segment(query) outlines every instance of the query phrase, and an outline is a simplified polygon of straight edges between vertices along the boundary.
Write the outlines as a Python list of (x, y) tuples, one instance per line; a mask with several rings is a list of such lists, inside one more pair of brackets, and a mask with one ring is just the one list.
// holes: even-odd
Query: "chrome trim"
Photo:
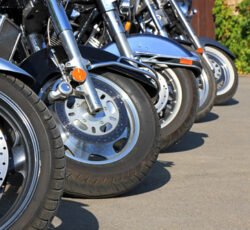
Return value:
[(117, 1), (115, 0), (100, 0), (98, 1), (97, 1), (106, 12), (112, 10), (114, 10), (114, 6), (113, 3)]
[(105, 12), (104, 17), (108, 23), (107, 24), (110, 31), (111, 35), (116, 42), (121, 54), (124, 56), (131, 58), (133, 58), (133, 54), (126, 37), (125, 32), (125, 31), (121, 22), (120, 18), (118, 14), (114, 9), (113, 11), (111, 11)]
[(70, 61), (66, 63), (66, 67), (68, 68), (72, 68), (77, 67), (82, 69), (86, 72), (87, 76), (82, 88), (83, 89), (83, 93), (87, 102), (90, 112), (91, 113), (93, 114), (103, 109), (101, 103), (94, 86), (92, 81), (87, 70), (86, 64), (89, 63), (89, 62), (82, 58), (82, 57), (75, 39), (73, 32), (70, 30), (66, 30), (62, 32), (61, 32), (59, 36), (60, 40), (61, 41), (66, 52), (68, 57), (69, 57)]
[(21, 35), (21, 31), (18, 35), (17, 39), (14, 45), (13, 49), (9, 58), (9, 61), (11, 61), (14, 55), (17, 48), (18, 42), (20, 41)]
[(199, 66), (193, 65), (188, 65), (184, 64), (176, 63), (165, 61), (159, 61), (155, 60), (155, 61), (147, 59), (141, 58), (142, 61), (146, 63), (154, 64), (159, 65), (163, 65), (167, 67), (168, 66), (177, 66), (190, 68), (191, 67), (196, 69), (200, 71), (201, 73), (201, 68)]
[(130, 11), (131, 4), (131, 0), (121, 0), (119, 5), (119, 9), (120, 13), (125, 15), (129, 15)]
[(125, 56), (133, 59), (133, 54), (129, 44), (126, 37), (125, 31), (119, 16), (116, 8), (114, 4), (112, 3), (116, 1), (117, 0), (100, 0), (101, 7), (103, 8), (103, 17), (105, 20), (109, 29), (109, 33), (111, 34), (112, 38), (116, 43), (119, 49), (122, 56)]
[(73, 67), (77, 67), (83, 69), (86, 73), (87, 76), (82, 88), (87, 104), (89, 108), (89, 112), (93, 114), (103, 109), (102, 105), (96, 91), (92, 81), (87, 70), (86, 66), (89, 62), (82, 58), (78, 45), (76, 41), (70, 24), (64, 9), (61, 3), (56, 0), (46, 0), (52, 19), (54, 25), (67, 55), (69, 59), (69, 63), (66, 63), (66, 67), (70, 68)]
[[(192, 28), (186, 19), (183, 13), (176, 2), (173, 0), (169, 0), (169, 1), (172, 5), (176, 11), (176, 12), (180, 18), (181, 22), (182, 22), (184, 27), (185, 27), (191, 38), (192, 39), (196, 49), (201, 48), (205, 49), (204, 48), (201, 44), (198, 38), (194, 32)], [(204, 53), (202, 55), (212, 71), (214, 71), (214, 68), (209, 60), (208, 56), (206, 54), (204, 49)]]
[(143, 52), (137, 52), (137, 50), (135, 56), (147, 56), (149, 57), (148, 60), (153, 59), (161, 58), (168, 59), (182, 59), (180, 58), (188, 59), (194, 61), (198, 61), (199, 63), (200, 59), (199, 58), (193, 57), (179, 56), (175, 56), (160, 54), (151, 53)]
[(154, 73), (155, 77), (155, 79), (158, 79), (157, 72), (150, 66), (140, 61), (126, 57), (122, 56), (120, 56), (117, 60), (117, 62), (121, 62), (122, 60), (126, 60), (126, 61), (135, 63), (135, 64), (148, 69), (152, 72)]
[(60, 1), (54, 0), (46, 0), (49, 11), (52, 18), (53, 24), (58, 35), (63, 31), (66, 30), (72, 30), (72, 28), (70, 24), (64, 9), (61, 3), (58, 2)]

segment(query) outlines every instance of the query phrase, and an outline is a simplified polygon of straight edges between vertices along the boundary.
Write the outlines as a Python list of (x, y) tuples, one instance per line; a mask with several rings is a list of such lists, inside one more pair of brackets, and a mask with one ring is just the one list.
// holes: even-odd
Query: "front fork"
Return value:
[(69, 63), (66, 63), (66, 67), (79, 68), (83, 70), (86, 74), (86, 79), (82, 86), (83, 92), (84, 92), (84, 96), (88, 105), (90, 113), (93, 114), (98, 112), (103, 109), (101, 103), (94, 86), (90, 76), (89, 75), (86, 65), (88, 64), (88, 60), (82, 58), (70, 24), (64, 9), (62, 5), (59, 1), (55, 0), (46, 0), (47, 4), (53, 24), (67, 55), (69, 59)]
[(154, 9), (154, 4), (149, 0), (144, 0), (145, 5), (146, 5), (153, 20), (155, 25), (156, 26), (158, 31), (161, 36), (169, 38), (168, 37), (168, 35), (166, 31), (164, 30), (162, 25), (159, 19), (158, 20), (158, 15), (156, 13)]
[(119, 50), (121, 56), (124, 56), (129, 58), (134, 59), (134, 56), (126, 37), (125, 31), (123, 27), (122, 23), (114, 5), (112, 0), (98, 0), (97, 3), (98, 3), (101, 10), (104, 18), (107, 23), (109, 30), (110, 33), (112, 37), (115, 41)]
[[(188, 33), (191, 38), (196, 49), (202, 48), (203, 50), (202, 55), (205, 61), (212, 71), (214, 71), (214, 68), (209, 59), (206, 52), (200, 42), (198, 38), (194, 32), (192, 28), (188, 22), (177, 4), (174, 0), (169, 0), (170, 3), (175, 10), (179, 17), (183, 25), (186, 29)], [(147, 1), (149, 0), (144, 0)]]

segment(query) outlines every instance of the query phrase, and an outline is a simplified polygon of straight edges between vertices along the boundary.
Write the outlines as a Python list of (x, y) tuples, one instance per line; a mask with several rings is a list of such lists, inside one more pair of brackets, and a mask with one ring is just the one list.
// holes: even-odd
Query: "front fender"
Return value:
[[(22, 62), (21, 67), (33, 76), (34, 76), (36, 80), (36, 84), (34, 85), (33, 89), (37, 94), (41, 87), (50, 79), (55, 76), (60, 75), (60, 71), (49, 57), (49, 49), (44, 49), (40, 51), (33, 54)], [(157, 88), (143, 75), (120, 67), (114, 66), (108, 66), (104, 69), (111, 71), (116, 72), (125, 77), (133, 79), (140, 83), (147, 91), (153, 98), (157, 93)], [(103, 50), (92, 47), (83, 46), (79, 46), (80, 51), (82, 55), (82, 57), (88, 60), (93, 64), (104, 62), (112, 61), (116, 61), (119, 57), (116, 56)], [(67, 60), (67, 56), (62, 46), (53, 47), (53, 48), (60, 59), (59, 61)]]
[(30, 86), (32, 86), (34, 84), (35, 80), (31, 75), (22, 69), (18, 67), (10, 62), (4, 59), (0, 58), (0, 72), (4, 73), (11, 74), (25, 83)]
[(222, 50), (228, 54), (234, 61), (235, 59), (235, 55), (226, 47), (220, 43), (215, 40), (209, 38), (203, 37), (199, 37), (199, 40), (201, 44), (203, 47), (207, 45), (210, 46), (208, 45), (216, 47)]
[[(134, 56), (139, 56), (156, 57), (166, 64), (169, 66), (179, 66), (187, 68), (194, 69), (199, 75), (201, 70), (201, 66), (199, 57), (194, 53), (190, 52), (181, 45), (173, 40), (164, 37), (147, 34), (139, 34), (135, 35), (127, 36), (127, 39)], [(121, 55), (115, 43), (112, 43), (105, 47), (104, 46), (104, 50), (114, 54), (118, 56)], [(193, 64), (191, 65), (180, 64), (180, 59), (184, 59), (188, 59), (193, 61)]]

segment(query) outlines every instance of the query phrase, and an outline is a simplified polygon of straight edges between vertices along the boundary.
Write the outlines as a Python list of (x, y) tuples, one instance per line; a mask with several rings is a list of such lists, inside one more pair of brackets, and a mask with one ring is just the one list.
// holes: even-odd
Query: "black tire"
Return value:
[[(177, 114), (172, 121), (165, 126), (162, 125), (162, 118), (160, 119), (161, 123), (161, 150), (164, 151), (168, 148), (173, 145), (181, 139), (188, 131), (192, 126), (195, 120), (196, 114), (198, 108), (199, 100), (198, 91), (195, 77), (192, 71), (181, 68), (172, 68), (178, 81), (181, 88), (182, 97), (180, 103), (180, 108)], [(173, 76), (164, 73), (164, 69), (161, 74), (167, 79), (170, 80)]]
[(215, 100), (215, 105), (219, 105), (224, 104), (232, 98), (236, 92), (238, 87), (238, 75), (237, 70), (233, 61), (231, 57), (222, 50), (216, 47), (207, 45), (205, 47), (208, 56), (212, 63), (215, 69), (215, 76), (217, 84), (217, 94)]
[[(202, 70), (202, 74), (197, 78), (197, 82), (199, 91), (199, 107), (197, 112), (195, 121), (198, 121), (205, 117), (212, 110), (216, 96), (216, 83), (213, 72), (212, 71), (206, 63), (203, 58), (202, 55), (198, 54), (201, 60), (202, 65), (203, 69)], [(183, 46), (187, 49), (194, 52), (192, 48), (188, 46)]]
[[(23, 82), (5, 74), (0, 74), (0, 128), (4, 133), (8, 147), (10, 160), (9, 171), (6, 177), (0, 193), (0, 229), (9, 229), (14, 230), (27, 229), (32, 230), (43, 229), (47, 229), (58, 208), (64, 185), (65, 171), (65, 164), (64, 149), (60, 134), (54, 119), (47, 108), (44, 104), (31, 89), (26, 86)], [(15, 162), (19, 148), (23, 148), (20, 153), (26, 160), (20, 165), (15, 164), (15, 169), (11, 169), (11, 162)]]
[[(109, 145), (109, 140), (113, 135), (111, 131), (105, 137), (105, 133), (100, 136), (95, 136), (94, 133), (90, 135), (87, 128), (84, 132), (83, 125), (90, 125), (93, 117), (86, 112), (81, 112), (81, 116), (84, 116), (87, 120), (80, 119), (77, 113), (77, 108), (83, 108), (84, 100), (73, 98), (71, 108), (67, 107), (70, 99), (60, 105), (57, 101), (55, 107), (60, 107), (60, 109), (55, 111), (59, 124), (61, 131), (69, 126), (62, 126), (63, 117), (59, 114), (63, 109), (69, 120), (72, 113), (76, 114), (76, 119), (72, 114), (73, 120), (69, 124), (75, 124), (74, 128), (66, 130), (69, 132), (68, 140), (63, 138), (66, 150), (67, 166), (65, 193), (70, 196), (95, 198), (116, 196), (124, 193), (132, 189), (144, 179), (151, 168), (156, 161), (159, 151), (159, 143), (160, 133), (159, 120), (151, 100), (142, 87), (134, 81), (110, 72), (99, 72), (91, 75), (94, 84), (101, 99), (103, 95), (107, 98), (113, 94), (113, 96), (108, 100), (119, 99), (115, 105), (121, 104), (122, 107), (131, 103), (133, 108), (129, 105), (129, 109), (136, 111), (139, 118), (133, 122), (137, 125), (133, 133), (124, 142), (118, 145), (117, 156), (113, 155), (113, 149), (116, 144), (112, 145), (112, 149), (106, 149), (106, 144)], [(134, 128), (128, 125), (132, 119), (125, 120), (130, 116), (133, 117), (128, 109), (119, 109), (120, 115), (118, 121), (125, 125), (125, 129), (132, 130)], [(75, 149), (76, 144), (82, 147)], [(79, 122), (83, 126), (76, 126)], [(100, 129), (96, 128), (95, 133)], [(72, 112), (67, 112), (67, 110), (72, 110)], [(119, 134), (117, 139), (119, 144)], [(87, 151), (91, 149), (91, 154)], [(132, 139), (135, 134), (136, 138)], [(107, 155), (112, 155), (112, 157), (106, 156)], [(115, 125), (111, 127), (119, 127)]]

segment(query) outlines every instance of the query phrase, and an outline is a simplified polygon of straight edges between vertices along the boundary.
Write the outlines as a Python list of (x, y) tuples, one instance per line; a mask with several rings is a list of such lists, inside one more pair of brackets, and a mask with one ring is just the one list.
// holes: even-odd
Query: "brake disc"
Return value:
[(59, 119), (67, 131), (66, 132), (75, 137), (91, 143), (105, 143), (110, 142), (114, 140), (120, 136), (123, 132), (126, 126), (128, 118), (124, 104), (117, 93), (106, 85), (94, 79), (93, 80), (97, 93), (103, 106), (104, 111), (94, 115), (89, 114), (85, 99), (79, 98), (73, 98), (71, 103), (69, 98), (67, 101), (55, 103), (55, 110), (57, 114)]
[(3, 134), (1, 130), (0, 128), (0, 189), (4, 181), (8, 170), (9, 158), (9, 154), (7, 144)]
[(160, 86), (160, 90), (158, 94), (158, 100), (156, 104), (155, 105), (155, 106), (157, 113), (160, 113), (166, 106), (169, 99), (169, 91), (167, 81), (158, 71), (158, 78), (161, 88)]

